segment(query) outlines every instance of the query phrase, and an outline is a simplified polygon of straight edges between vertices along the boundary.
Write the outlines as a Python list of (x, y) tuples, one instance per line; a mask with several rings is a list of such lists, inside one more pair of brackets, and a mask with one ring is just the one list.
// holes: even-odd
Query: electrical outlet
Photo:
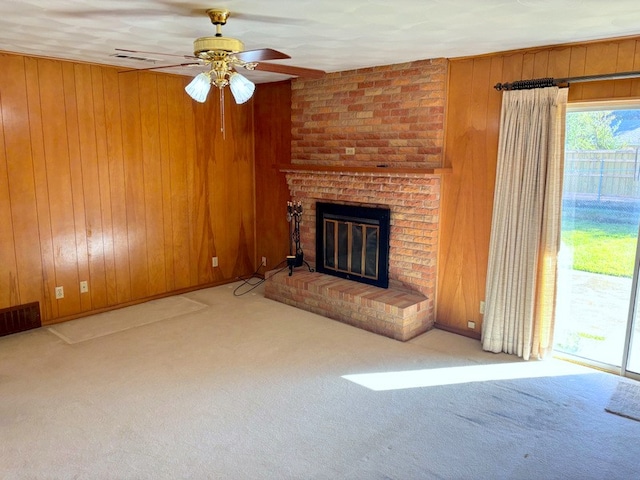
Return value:
[(485, 301), (480, 301), (479, 313), (482, 314), (486, 313), (485, 312)]
[(475, 322), (473, 321), (468, 321), (468, 328), (471, 329), (475, 329)]
[(263, 256), (261, 261), (261, 265), (265, 267), (267, 266), (267, 258), (264, 256)]
[(212, 267), (218, 267), (218, 258), (219, 257), (216, 256), (212, 257)]
[(355, 148), (353, 147), (346, 147), (345, 152), (346, 155), (354, 155), (355, 153)]
[(56, 286), (55, 289), (55, 298), (58, 299), (63, 299), (64, 297), (64, 290), (63, 286)]
[(80, 292), (83, 293), (88, 293), (89, 289), (88, 288), (88, 282), (86, 281), (81, 281), (80, 284)]

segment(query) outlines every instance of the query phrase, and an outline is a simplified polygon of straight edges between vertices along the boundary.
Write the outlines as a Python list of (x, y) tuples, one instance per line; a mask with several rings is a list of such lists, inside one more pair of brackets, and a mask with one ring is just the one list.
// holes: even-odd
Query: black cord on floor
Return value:
[[(249, 293), (269, 279), (267, 277), (261, 278), (257, 275), (262, 267), (261, 264), (253, 274), (246, 278), (240, 277), (237, 278), (243, 282), (233, 291), (233, 295), (237, 297), (245, 295)], [(284, 264), (284, 267), (279, 270), (276, 274), (288, 268), (287, 261), (286, 259), (275, 266), (275, 270), (279, 267)], [(252, 287), (242, 293), (238, 293), (239, 290), (247, 286)], [(250, 281), (254, 278), (258, 278), (257, 282), (253, 283)]]

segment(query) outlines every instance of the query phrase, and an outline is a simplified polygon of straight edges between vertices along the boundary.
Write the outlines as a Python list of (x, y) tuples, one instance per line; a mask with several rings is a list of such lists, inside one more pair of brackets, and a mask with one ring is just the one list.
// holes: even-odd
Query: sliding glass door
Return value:
[(639, 243), (636, 255), (636, 262), (633, 280), (631, 305), (627, 327), (626, 340), (622, 365), (622, 373), (626, 375), (630, 374), (640, 379), (640, 283), (640, 245)]
[(555, 338), (555, 350), (606, 368), (640, 372), (640, 332), (633, 343), (637, 313), (636, 291), (638, 228), (640, 223), (640, 110), (637, 105), (584, 105), (578, 108), (570, 106), (567, 113), (567, 141), (565, 157), (563, 196), (562, 238), (560, 253)]

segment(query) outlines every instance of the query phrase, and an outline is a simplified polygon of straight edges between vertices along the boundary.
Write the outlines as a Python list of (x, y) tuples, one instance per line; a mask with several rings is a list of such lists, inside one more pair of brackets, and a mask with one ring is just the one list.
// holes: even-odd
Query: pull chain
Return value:
[(225, 125), (225, 111), (224, 92), (224, 88), (220, 88), (220, 102), (221, 124), (221, 131), (223, 136), (223, 140), (227, 139), (226, 138)]

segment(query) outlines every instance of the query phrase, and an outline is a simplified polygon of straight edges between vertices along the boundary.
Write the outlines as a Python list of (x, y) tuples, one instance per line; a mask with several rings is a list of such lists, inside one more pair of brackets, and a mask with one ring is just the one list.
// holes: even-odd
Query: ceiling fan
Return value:
[[(213, 8), (206, 11), (212, 23), (216, 28), (215, 36), (200, 37), (195, 40), (193, 56), (187, 55), (180, 57), (195, 60), (191, 62), (161, 67), (154, 67), (127, 71), (152, 70), (162, 68), (181, 67), (193, 65), (207, 66), (208, 70), (199, 74), (186, 86), (185, 91), (195, 100), (204, 103), (212, 85), (217, 87), (222, 91), (228, 85), (237, 104), (245, 103), (252, 97), (255, 87), (254, 83), (236, 71), (240, 68), (248, 70), (258, 70), (295, 76), (317, 78), (326, 73), (320, 70), (284, 65), (271, 64), (261, 62), (269, 60), (289, 59), (290, 55), (268, 48), (249, 50), (244, 50), (244, 44), (240, 40), (222, 35), (222, 26), (226, 24), (230, 14), (229, 10)], [(132, 53), (155, 53), (130, 50), (115, 49)]]

